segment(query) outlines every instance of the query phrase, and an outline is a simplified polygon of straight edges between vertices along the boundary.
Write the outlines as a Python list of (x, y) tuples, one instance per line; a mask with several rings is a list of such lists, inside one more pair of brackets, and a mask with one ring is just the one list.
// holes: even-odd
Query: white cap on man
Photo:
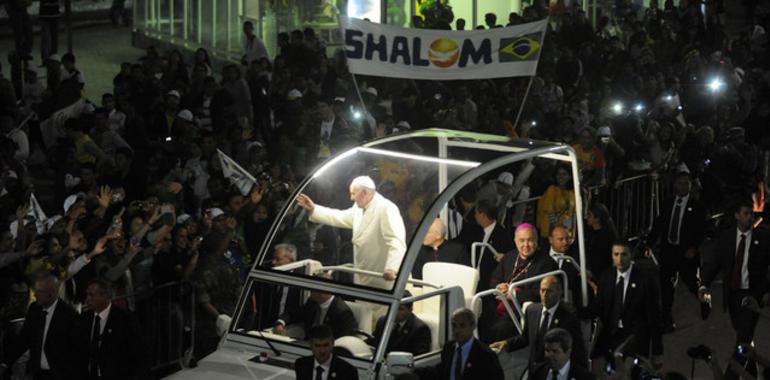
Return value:
[(214, 207), (216, 208), (211, 208), (207, 209), (207, 211), (212, 220), (222, 215), (224, 215), (224, 211), (220, 208), (218, 208)]
[(351, 183), (351, 187), (363, 187), (372, 190), (376, 190), (376, 187), (374, 181), (368, 176), (359, 176), (354, 179)]
[(177, 117), (182, 120), (192, 123), (195, 119), (193, 114), (190, 110), (186, 109), (182, 109), (177, 115)]
[(64, 214), (66, 215), (74, 204), (79, 200), (83, 199), (85, 194), (79, 193), (76, 194), (73, 194), (67, 197), (64, 202), (63, 206)]

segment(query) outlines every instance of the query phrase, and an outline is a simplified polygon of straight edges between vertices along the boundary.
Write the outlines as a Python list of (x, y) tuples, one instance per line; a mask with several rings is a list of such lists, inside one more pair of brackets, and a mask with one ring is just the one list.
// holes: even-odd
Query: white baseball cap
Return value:
[(167, 96), (174, 96), (178, 98), (181, 98), (179, 91), (175, 90), (171, 90), (166, 93)]
[(218, 208), (211, 208), (207, 209), (207, 211), (208, 215), (209, 214), (212, 219), (214, 219), (224, 214), (224, 212), (222, 209)]
[(287, 96), (289, 100), (295, 100), (303, 97), (303, 96), (302, 92), (297, 89), (293, 89), (288, 92), (288, 96)]
[(79, 200), (84, 199), (84, 194), (82, 193), (76, 193), (78, 194), (73, 194), (67, 197), (64, 202), (63, 205), (64, 214), (66, 215), (69, 211), (72, 206)]
[(499, 182), (504, 183), (508, 185), (512, 185), (514, 180), (514, 175), (509, 172), (503, 172), (498, 175), (497, 180)]
[(194, 117), (193, 113), (190, 110), (184, 109), (177, 114), (177, 117), (185, 121), (190, 122), (194, 122)]

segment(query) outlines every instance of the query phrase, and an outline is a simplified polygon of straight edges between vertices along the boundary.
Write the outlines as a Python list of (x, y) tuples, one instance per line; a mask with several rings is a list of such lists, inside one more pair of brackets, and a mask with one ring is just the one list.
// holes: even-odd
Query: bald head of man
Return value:
[(443, 222), (440, 218), (436, 218), (431, 225), (423, 241), (423, 245), (435, 248), (439, 247), (443, 243), (446, 230), (445, 226)]
[(570, 234), (568, 230), (563, 226), (558, 225), (553, 227), (548, 237), (549, 243), (554, 252), (562, 254), (566, 254), (569, 248), (570, 244)]

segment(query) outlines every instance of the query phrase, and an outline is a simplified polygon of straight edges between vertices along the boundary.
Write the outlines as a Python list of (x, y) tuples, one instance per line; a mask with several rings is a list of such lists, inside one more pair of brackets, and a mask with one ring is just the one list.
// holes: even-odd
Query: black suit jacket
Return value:
[(429, 262), (444, 262), (453, 263), (470, 266), (470, 252), (467, 247), (457, 241), (451, 240), (447, 240), (435, 250), (431, 247), (426, 246), (422, 246), (419, 252), (412, 270), (412, 277), (416, 279), (423, 279), (422, 269), (424, 265)]
[[(712, 262), (704, 261), (701, 277), (703, 286), (709, 287), (721, 270), (723, 281), (724, 307), (727, 308), (728, 300), (733, 291), (731, 285), (737, 245), (737, 230), (735, 226), (722, 231), (717, 237), (716, 252), (720, 257)], [(759, 301), (770, 289), (768, 282), (768, 267), (770, 263), (770, 236), (762, 229), (752, 229), (751, 240), (746, 242), (749, 246), (748, 268), (749, 276), (749, 293)]]
[[(45, 339), (44, 349), (50, 369), (57, 377), (62, 379), (71, 378), (73, 369), (72, 362), (75, 353), (72, 349), (74, 336), (72, 331), (76, 321), (77, 313), (72, 307), (63, 300), (59, 299), (54, 310)], [(38, 340), (39, 335), (44, 327), (44, 323), (42, 319), (42, 306), (35, 302), (29, 306), (21, 332), (16, 344), (9, 349), (3, 362), (9, 366), (15, 362), (25, 351), (30, 350), (30, 357), (27, 363), (27, 374), (39, 369), (41, 350)]]
[[(690, 196), (686, 205), (682, 211), (683, 213), (679, 233), (679, 246), (684, 250), (691, 248), (697, 249), (705, 237), (706, 221), (706, 214), (705, 210), (701, 204)], [(675, 206), (676, 196), (665, 203), (661, 213), (656, 219), (648, 236), (648, 242), (652, 244), (659, 240), (660, 245), (663, 247), (669, 246), (668, 237), (672, 215)], [(662, 255), (661, 260), (673, 259)]]
[[(101, 335), (98, 356), (99, 369), (103, 379), (144, 379), (148, 375), (149, 367), (148, 347), (142, 338), (146, 332), (141, 330), (137, 321), (131, 312), (112, 305), (104, 328)], [(92, 327), (94, 322), (94, 311), (88, 311), (81, 314), (79, 320), (78, 335), (81, 349), (78, 353), (78, 366), (80, 378), (88, 378), (89, 354)]]
[[(661, 329), (662, 325), (659, 281), (651, 271), (638, 264), (633, 264), (620, 318), (624, 326), (624, 330), (629, 332), (635, 336), (633, 348), (638, 355), (649, 356), (650, 341), (652, 343), (652, 354), (659, 355), (663, 353)], [(611, 316), (617, 272), (616, 268), (612, 268), (603, 274), (600, 280), (598, 293), (593, 306), (595, 314), (600, 318), (603, 326), (599, 336), (600, 341), (607, 342), (610, 332), (609, 323)], [(597, 342), (597, 350), (607, 349)]]
[[(574, 305), (582, 305), (582, 295), (580, 279), (580, 273), (578, 269), (574, 267), (571, 263), (564, 261), (563, 260), (562, 265), (559, 269), (563, 270), (567, 275), (569, 290), (570, 302)], [(576, 263), (580, 264), (579, 253), (572, 249), (575, 246), (571, 246), (566, 256), (572, 258)], [(590, 301), (593, 294), (592, 293), (589, 287), (588, 296)], [(559, 276), (559, 280), (563, 283), (563, 279)], [(550, 249), (548, 253), (550, 257)], [(558, 268), (558, 261), (557, 266)]]
[[(255, 291), (259, 307), (257, 312), (258, 318), (258, 328), (263, 329), (269, 327), (273, 327), (276, 321), (282, 313), (299, 308), (301, 305), (301, 293), (299, 288), (287, 286), (282, 286), (274, 284), (262, 284), (262, 286), (256, 287)], [(288, 290), (283, 312), (280, 309), (280, 305), (284, 290)]]
[[(515, 248), (512, 234), (497, 223), (492, 231), (487, 243), (494, 247), (497, 252), (503, 254), (513, 251)], [(479, 266), (480, 277), (478, 291), (486, 290), (497, 284), (490, 285), (490, 278), (497, 264), (493, 252), (486, 252), (489, 250), (477, 249), (477, 260), (482, 251), (485, 251)], [(482, 228), (480, 234), (474, 242), (483, 242), (484, 233)]]
[[(529, 364), (531, 370), (535, 363), (543, 361), (544, 357), (544, 346), (543, 337), (538, 335), (542, 317), (543, 305), (538, 303), (531, 305), (527, 308), (523, 334), (512, 337), (507, 340), (509, 352), (529, 346), (530, 346)], [(571, 335), (573, 339), (571, 358), (572, 364), (588, 368), (588, 360), (584, 346), (582, 333), (579, 322), (575, 315), (569, 310), (567, 305), (560, 303), (555, 312), (550, 325), (548, 329), (561, 328), (566, 329)]]
[[(544, 251), (537, 251), (533, 255), (524, 275), (518, 279), (521, 280), (559, 269), (557, 263)], [(500, 283), (508, 282), (515, 265), (518, 252), (513, 252), (506, 255), (504, 259), (498, 265), (492, 274), (490, 281), (489, 286), (493, 287)], [(539, 282), (533, 282), (520, 287), (517, 292), (517, 298), (520, 303), (529, 302), (540, 302), (539, 289)]]
[[(331, 326), (335, 338), (352, 335), (355, 331), (358, 325), (354, 315), (351, 310), (340, 297), (335, 296), (326, 314), (322, 323)], [(280, 319), (288, 325), (295, 322), (303, 323), (306, 334), (314, 324), (317, 315), (321, 312), (320, 305), (309, 298), (304, 305), (298, 309), (290, 310), (281, 315)]]
[[(432, 342), (430, 328), (421, 320), (413, 314), (410, 314), (402, 328), (398, 328), (398, 324), (395, 324), (386, 348), (386, 352), (399, 351), (410, 352), (416, 356), (430, 351)], [(378, 344), (383, 334), (385, 322), (385, 316), (378, 319), (374, 333), (373, 332), (374, 339), (367, 341), (370, 345), (375, 346)]]
[[(574, 362), (570, 362), (570, 369), (567, 378), (570, 380), (594, 380), (597, 378), (591, 372), (584, 368), (580, 366), (576, 366)], [(549, 368), (547, 363), (539, 363), (533, 367), (528, 378), (534, 380), (546, 380), (549, 372)]]
[[(462, 379), (456, 380), (504, 380), (504, 374), (500, 364), (496, 353), (480, 342), (476, 338), (472, 338), (473, 342), (464, 368), (462, 374)], [(444, 346), (441, 355), (441, 362), (436, 366), (416, 371), (422, 380), (445, 380), (450, 378), (450, 372), (452, 369), (452, 362), (456, 347), (456, 341), (448, 341)]]
[[(328, 379), (343, 379), (358, 380), (358, 372), (355, 367), (346, 361), (335, 356), (332, 357)], [(295, 374), (297, 380), (313, 380), (315, 377), (315, 370), (314, 366), (315, 362), (314, 356), (310, 356), (302, 357), (297, 359), (294, 366)]]

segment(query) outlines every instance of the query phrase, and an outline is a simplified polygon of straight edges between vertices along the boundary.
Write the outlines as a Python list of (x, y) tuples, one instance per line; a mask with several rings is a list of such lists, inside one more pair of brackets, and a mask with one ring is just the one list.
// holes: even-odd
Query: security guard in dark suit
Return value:
[[(702, 271), (702, 285), (698, 292), (702, 302), (709, 293), (709, 288), (718, 273), (722, 271), (724, 308), (729, 312), (732, 325), (736, 333), (736, 345), (741, 343), (746, 344), (752, 341), (759, 316), (743, 306), (752, 303), (766, 305), (770, 303), (770, 284), (767, 277), (770, 264), (770, 237), (762, 230), (754, 227), (753, 203), (748, 199), (738, 205), (734, 214), (735, 226), (727, 229), (717, 236), (717, 251), (721, 258), (710, 263), (705, 262)], [(747, 370), (756, 376), (757, 372), (755, 363), (747, 363)], [(736, 355), (737, 361), (744, 362), (742, 355)]]
[(628, 357), (630, 354), (652, 358), (653, 366), (660, 367), (663, 353), (663, 347), (661, 331), (660, 291), (655, 273), (632, 261), (630, 247), (624, 243), (615, 243), (612, 247), (613, 268), (604, 272), (600, 279), (599, 290), (593, 306), (594, 313), (599, 318), (600, 326), (598, 337), (592, 355), (593, 374), (603, 373), (607, 358), (612, 359), (616, 351), (623, 347), (622, 352)]
[(700, 262), (700, 258), (698, 249), (705, 236), (706, 218), (704, 209), (697, 200), (690, 195), (691, 185), (691, 180), (689, 172), (680, 172), (676, 177), (674, 184), (674, 197), (667, 202), (656, 220), (648, 237), (648, 241), (651, 245), (659, 241), (659, 255), (661, 296), (663, 317), (663, 332), (672, 331), (676, 328), (672, 316), (672, 309), (674, 294), (674, 287), (678, 279), (682, 280), (693, 294), (697, 294), (698, 284), (696, 273)]
[[(430, 329), (420, 318), (413, 314), (413, 303), (400, 304), (395, 323), (396, 322), (387, 344), (386, 352), (397, 351), (410, 352), (416, 356), (430, 351), (432, 342)], [(367, 340), (368, 344), (376, 347), (382, 338), (387, 317), (383, 316), (378, 319), (372, 339)], [(410, 297), (413, 295), (408, 291), (404, 291), (404, 297)]]

